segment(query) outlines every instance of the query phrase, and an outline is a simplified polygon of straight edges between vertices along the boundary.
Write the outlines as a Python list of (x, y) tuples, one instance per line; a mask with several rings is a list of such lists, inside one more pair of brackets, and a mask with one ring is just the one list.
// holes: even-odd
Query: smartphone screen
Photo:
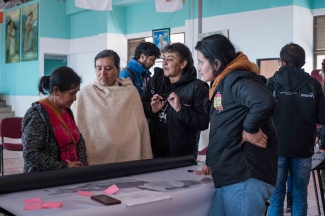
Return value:
[(103, 195), (95, 195), (91, 196), (91, 200), (92, 199), (105, 205), (109, 205), (120, 204), (121, 202), (121, 201), (112, 197), (102, 194)]

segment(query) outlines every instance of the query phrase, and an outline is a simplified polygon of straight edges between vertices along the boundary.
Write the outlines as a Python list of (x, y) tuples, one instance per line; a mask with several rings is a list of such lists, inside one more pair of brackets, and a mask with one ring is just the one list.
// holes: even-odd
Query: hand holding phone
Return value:
[(91, 196), (91, 200), (92, 199), (105, 205), (108, 205), (121, 204), (121, 201), (112, 197), (108, 196), (104, 194), (100, 194), (102, 195), (95, 195)]

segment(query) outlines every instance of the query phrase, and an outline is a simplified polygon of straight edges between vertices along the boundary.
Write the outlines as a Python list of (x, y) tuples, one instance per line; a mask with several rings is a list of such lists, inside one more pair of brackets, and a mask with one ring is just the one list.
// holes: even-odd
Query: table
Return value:
[[(211, 176), (199, 176), (192, 172), (186, 170), (199, 170), (202, 166), (195, 165), (183, 166), (182, 167), (139, 174), (128, 174), (115, 178), (106, 178), (101, 180), (84, 182), (75, 184), (61, 185), (53, 187), (39, 188), (32, 190), (25, 190), (8, 193), (0, 194), (0, 207), (16, 215), (76, 215), (80, 216), (87, 215), (112, 215), (116, 216), (143, 215), (163, 215), (176, 216), (207, 215), (212, 202), (215, 190)], [(172, 198), (170, 199), (132, 206), (127, 206), (123, 204), (111, 206), (105, 206), (90, 199), (90, 197), (79, 196), (77, 192), (78, 190), (95, 192), (95, 194), (102, 194), (102, 191), (112, 184), (116, 184), (120, 189), (118, 193), (127, 193), (132, 191), (149, 190), (160, 191), (169, 194)], [(36, 197), (40, 198), (45, 202), (52, 202), (56, 201), (64, 203), (60, 209), (23, 210), (24, 204), (22, 200)], [(160, 170), (162, 165), (157, 165), (157, 161), (147, 161), (147, 163), (140, 162), (142, 166), (149, 166), (155, 164)], [(134, 164), (139, 162), (126, 162), (133, 170)], [(160, 160), (161, 163), (169, 165), (170, 160)], [(110, 172), (110, 170), (100, 170), (103, 172)], [(58, 178), (66, 177), (61, 175)], [(52, 180), (56, 182), (57, 178)], [(15, 188), (10, 185), (11, 189)]]

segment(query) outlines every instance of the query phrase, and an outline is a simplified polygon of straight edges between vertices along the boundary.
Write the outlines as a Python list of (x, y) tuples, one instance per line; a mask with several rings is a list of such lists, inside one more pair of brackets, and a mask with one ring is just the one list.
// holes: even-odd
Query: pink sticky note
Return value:
[(59, 208), (63, 205), (62, 204), (61, 202), (47, 202), (42, 204), (42, 208)]
[(81, 196), (90, 196), (94, 194), (93, 192), (84, 192), (80, 190), (78, 190), (78, 194)]
[(27, 204), (38, 203), (42, 203), (42, 200), (39, 198), (30, 198), (32, 199), (28, 199), (22, 200)]
[(112, 194), (116, 193), (119, 189), (115, 184), (113, 185), (112, 185), (102, 192), (104, 192), (106, 194)]
[(30, 204), (24, 205), (24, 210), (41, 210), (42, 208), (42, 204), (40, 203), (36, 203), (34, 204)]

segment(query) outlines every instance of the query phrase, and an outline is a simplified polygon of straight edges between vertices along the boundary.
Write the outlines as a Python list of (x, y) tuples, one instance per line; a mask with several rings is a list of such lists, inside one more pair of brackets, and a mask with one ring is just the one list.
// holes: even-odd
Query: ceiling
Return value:
[(31, 1), (32, 0), (0, 0), (0, 11), (2, 11), (6, 9), (11, 8), (24, 3)]

